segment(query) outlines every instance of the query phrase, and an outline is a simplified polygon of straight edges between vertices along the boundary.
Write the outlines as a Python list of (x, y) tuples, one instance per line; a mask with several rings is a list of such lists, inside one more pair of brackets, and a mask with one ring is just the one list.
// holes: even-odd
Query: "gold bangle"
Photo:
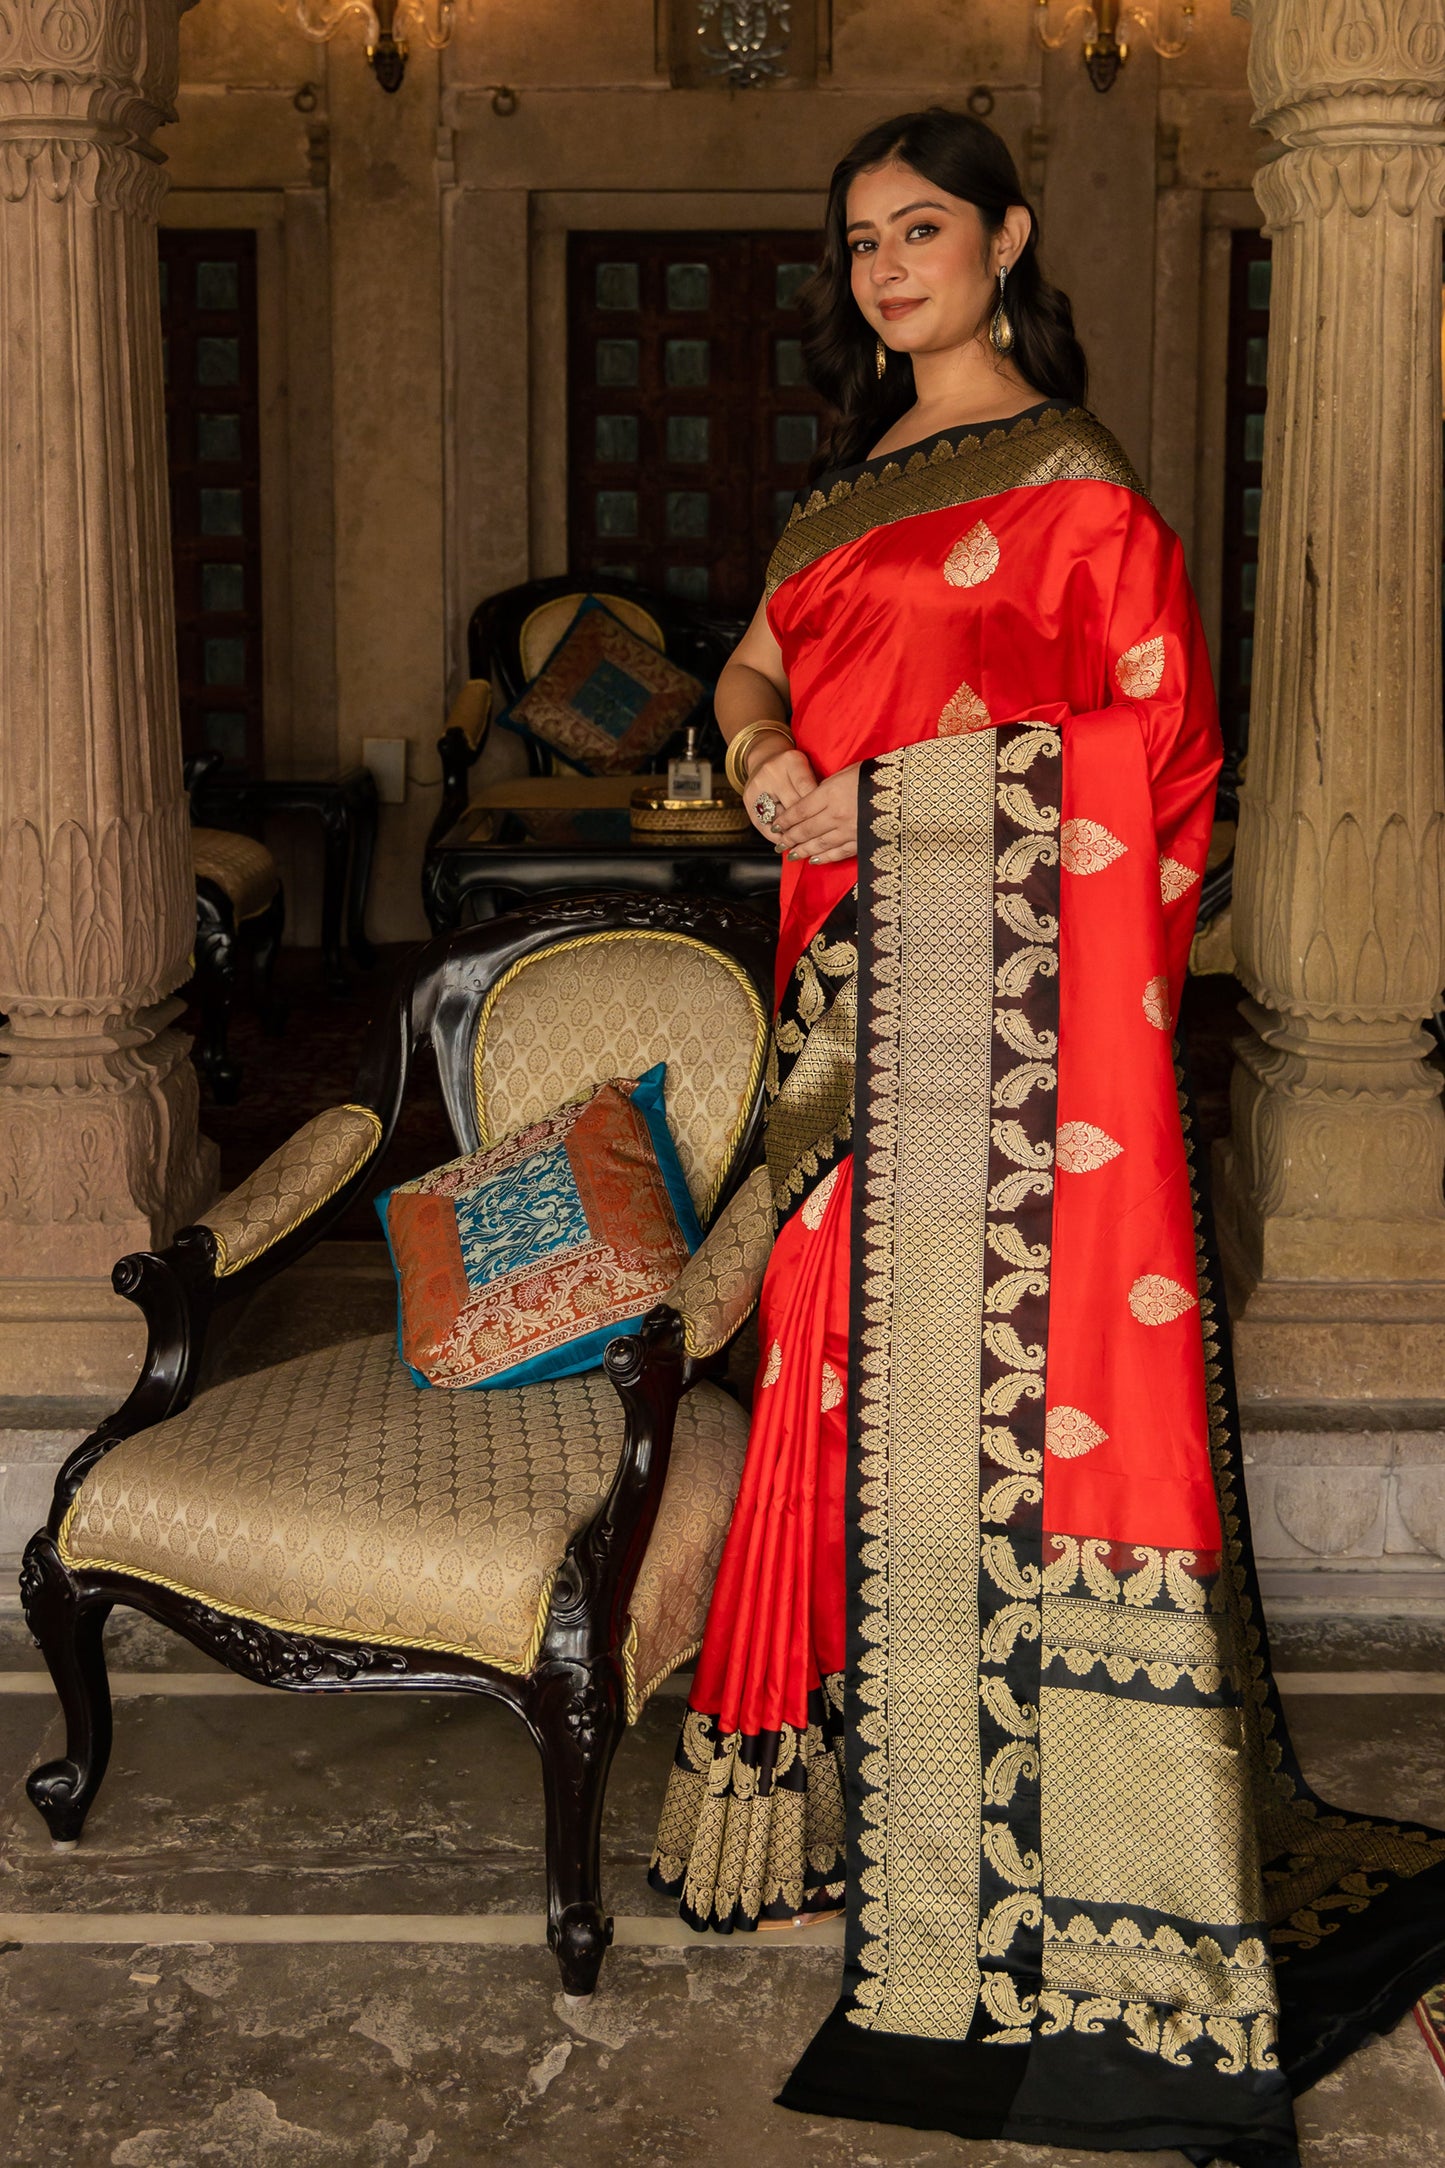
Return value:
[(778, 734), (786, 739), (790, 748), (794, 742), (791, 731), (786, 723), (777, 719), (765, 719), (744, 726), (729, 743), (725, 758), (725, 772), (727, 779), (737, 793), (741, 796), (747, 784), (746, 755), (758, 738), (769, 733)]

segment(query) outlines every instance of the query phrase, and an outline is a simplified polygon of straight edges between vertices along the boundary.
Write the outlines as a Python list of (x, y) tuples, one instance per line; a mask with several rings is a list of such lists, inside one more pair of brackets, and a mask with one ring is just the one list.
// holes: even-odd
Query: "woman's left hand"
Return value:
[(782, 853), (787, 857), (815, 864), (830, 864), (857, 856), (858, 783), (861, 766), (855, 763), (822, 780), (812, 791), (782, 811), (772, 826)]

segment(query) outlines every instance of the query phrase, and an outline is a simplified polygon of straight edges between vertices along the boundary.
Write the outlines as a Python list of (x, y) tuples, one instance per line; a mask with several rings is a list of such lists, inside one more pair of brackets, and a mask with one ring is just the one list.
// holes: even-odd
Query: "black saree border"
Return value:
[(841, 477), (796, 506), (769, 562), (764, 595), (769, 600), (783, 583), (835, 549), (893, 521), (1001, 495), (1010, 489), (1076, 481), (1105, 482), (1146, 496), (1143, 485), (1117, 440), (1087, 409), (1050, 406), (994, 428), (964, 430), (940, 436), (927, 451), (919, 447), (905, 459), (865, 463), (854, 480)]
[(857, 887), (842, 897), (797, 960), (784, 988), (773, 1024), (765, 1073), (765, 1156), (771, 1182), (778, 1233), (806, 1197), (812, 1196), (849, 1153), (853, 1131), (857, 1019)]
[[(1040, 1651), (1044, 1383), (1056, 1080), (1060, 738), (1044, 726), (1025, 724), (887, 754), (865, 768), (860, 800), (860, 984), (850, 1359), (847, 1732), (849, 1911), (843, 1997), (781, 2096), (783, 2104), (928, 2124), (878, 2097), (849, 2106), (864, 2068), (965, 2053), (974, 2103), (991, 2098), (993, 2120), (968, 2125), (977, 2135), (998, 2129), (1021, 2074), (1042, 1964), (1037, 1716)], [(949, 1625), (957, 1642), (941, 1671), (932, 1643)], [(910, 1488), (932, 1511), (907, 1513)]]

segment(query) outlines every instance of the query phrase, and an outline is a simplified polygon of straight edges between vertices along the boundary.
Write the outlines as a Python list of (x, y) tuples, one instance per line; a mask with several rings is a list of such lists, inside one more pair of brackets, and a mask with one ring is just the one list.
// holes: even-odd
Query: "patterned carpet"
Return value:
[[(228, 1190), (247, 1175), (312, 1114), (351, 1098), (366, 1029), (409, 950), (399, 945), (381, 950), (379, 967), (371, 974), (354, 973), (350, 995), (331, 997), (322, 991), (318, 951), (288, 948), (281, 953), (275, 985), (289, 1001), (289, 1018), (283, 1037), (267, 1037), (244, 991), (236, 1003), (231, 1032), (232, 1051), (243, 1067), (241, 1097), (235, 1107), (217, 1107), (203, 1083), (202, 1127), (220, 1145), (222, 1182)], [(1232, 978), (1190, 980), (1181, 1027), (1205, 1133), (1211, 1140), (1227, 1131), (1231, 1043), (1242, 1028), (1235, 1009), (1244, 991)], [(428, 1052), (417, 1062), (394, 1142), (376, 1175), (374, 1194), (442, 1163), (455, 1153)], [(334, 1233), (348, 1239), (380, 1239), (380, 1224), (369, 1202), (354, 1205)], [(183, 1028), (194, 1030), (196, 1019), (189, 1015)]]

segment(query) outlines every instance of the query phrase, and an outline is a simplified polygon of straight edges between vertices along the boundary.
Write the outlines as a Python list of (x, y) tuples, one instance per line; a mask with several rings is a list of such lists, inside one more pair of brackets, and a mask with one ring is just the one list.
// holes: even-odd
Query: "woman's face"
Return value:
[(943, 190), (902, 163), (891, 162), (855, 176), (847, 197), (847, 227), (853, 296), (865, 318), (890, 349), (911, 354), (940, 352), (981, 337), (997, 305), (997, 269), (1015, 259), (1028, 238), (1029, 216), (1023, 206), (1011, 206), (998, 233), (988, 237), (978, 207)]

